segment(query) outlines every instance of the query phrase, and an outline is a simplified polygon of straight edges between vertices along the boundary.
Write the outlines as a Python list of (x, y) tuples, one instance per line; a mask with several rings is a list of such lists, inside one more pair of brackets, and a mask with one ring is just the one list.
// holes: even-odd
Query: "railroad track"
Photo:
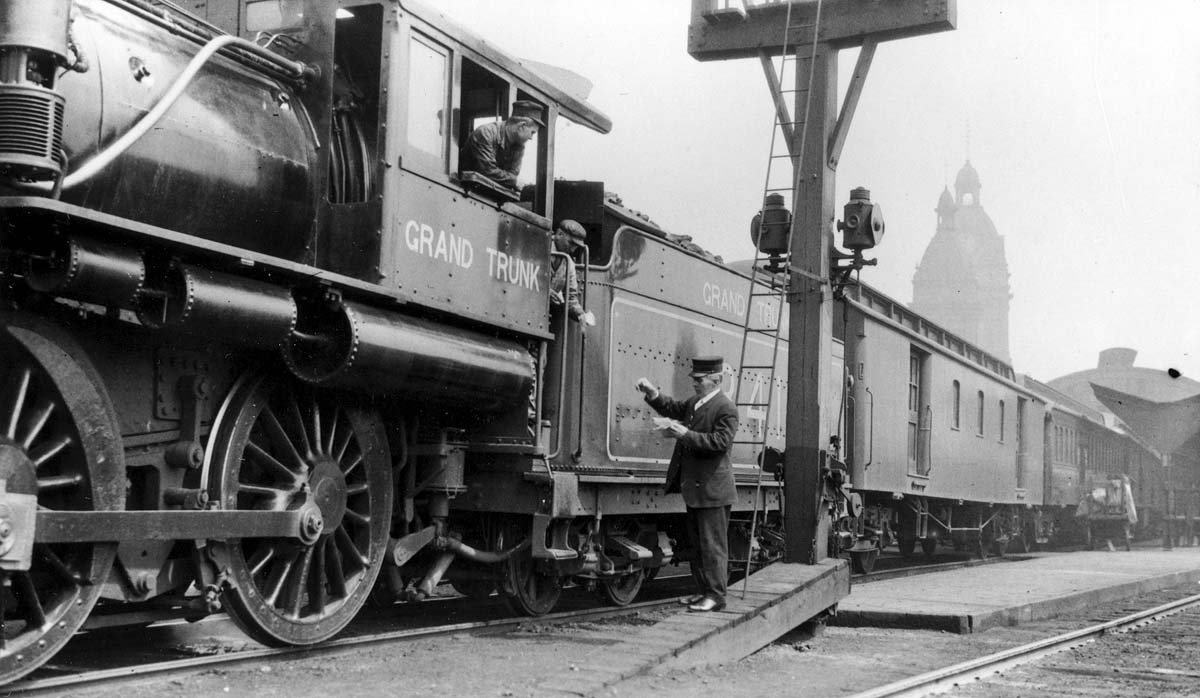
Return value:
[(1031, 643), (912, 677), (856, 694), (849, 698), (912, 698), (944, 692), (1020, 665), (1029, 663), (1050, 655), (1082, 645), (1109, 634), (1124, 632), (1192, 608), (1200, 607), (1200, 595), (1194, 595), (1117, 619)]
[[(524, 624), (558, 624), (603, 619), (650, 611), (675, 604), (678, 595), (689, 591), (690, 576), (663, 576), (647, 595), (654, 598), (622, 607), (577, 608), (541, 617), (487, 617), (463, 622), (390, 630), (360, 630), (358, 635), (338, 638), (315, 646), (243, 649), (220, 647), (210, 654), (156, 659), (150, 651), (171, 651), (170, 646), (157, 646), (140, 633), (133, 640), (145, 654), (123, 653), (121, 659), (103, 662), (103, 667), (82, 666), (72, 656), (72, 646), (68, 646), (57, 659), (28, 678), (3, 688), (5, 695), (56, 695), (65, 690), (135, 679), (185, 674), (196, 671), (276, 658), (339, 652), (351, 648), (391, 642), (403, 642), (464, 633), (499, 632), (516, 628)], [(855, 576), (855, 584), (981, 564), (991, 564), (1015, 558), (997, 558), (985, 561), (965, 560), (931, 564), (918, 564)], [(147, 613), (134, 613), (125, 619), (121, 613), (111, 618), (96, 618), (92, 631), (100, 640), (93, 640), (94, 644), (122, 644), (123, 625), (144, 626), (151, 616)], [(489, 615), (454, 603), (460, 599), (442, 598), (421, 603), (419, 616)], [(393, 620), (412, 623), (414, 605), (399, 605), (392, 609)], [(167, 618), (155, 627), (160, 630), (170, 627), (195, 627), (178, 619)], [(203, 621), (229, 625), (229, 634), (236, 636), (240, 634), (222, 614)], [(381, 611), (374, 625), (389, 624), (388, 611)], [(739, 587), (736, 581), (730, 588), (731, 595), (737, 596)]]
[(31, 679), (17, 682), (2, 688), (5, 696), (26, 696), (59, 695), (66, 689), (76, 689), (91, 685), (152, 677), (181, 675), (218, 666), (226, 667), (242, 663), (302, 655), (309, 656), (338, 653), (350, 649), (378, 644), (403, 642), (461, 633), (494, 632), (514, 629), (524, 624), (550, 625), (598, 620), (656, 610), (677, 604), (676, 596), (634, 603), (624, 606), (572, 610), (539, 617), (511, 617), (374, 633), (331, 640), (314, 646), (250, 649), (210, 655), (126, 665), (67, 673), (56, 676), (44, 676), (45, 671)]

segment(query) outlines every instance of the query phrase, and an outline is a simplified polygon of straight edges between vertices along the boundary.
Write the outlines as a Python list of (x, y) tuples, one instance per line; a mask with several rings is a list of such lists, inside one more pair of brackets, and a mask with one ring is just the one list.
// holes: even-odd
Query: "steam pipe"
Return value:
[(434, 545), (443, 551), (421, 581), (412, 592), (413, 600), (422, 600), (430, 596), (449, 568), (456, 556), (461, 556), (473, 561), (484, 564), (493, 564), (505, 561), (513, 555), (529, 547), (529, 539), (503, 552), (479, 551), (452, 537), (440, 537)]
[(447, 537), (437, 542), (438, 547), (481, 564), (494, 564), (505, 561), (517, 553), (529, 548), (531, 544), (529, 539), (503, 552), (480, 551), (454, 538)]

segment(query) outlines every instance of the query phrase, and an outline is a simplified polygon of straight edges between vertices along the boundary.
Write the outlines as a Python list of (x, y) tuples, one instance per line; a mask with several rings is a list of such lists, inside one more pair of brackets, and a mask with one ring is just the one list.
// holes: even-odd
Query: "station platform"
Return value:
[(967, 633), (1051, 617), (1093, 605), (1113, 602), (1147, 591), (1200, 581), (1200, 547), (1184, 547), (1171, 550), (1148, 548), (1057, 553), (1033, 553), (1015, 558), (1002, 558), (995, 563), (854, 585), (851, 593), (839, 605), (837, 616), (830, 621), (830, 625), (853, 627), (888, 627), (939, 630), (957, 633)]
[(558, 676), (538, 686), (537, 695), (595, 696), (624, 679), (650, 672), (687, 668), (733, 661), (749, 655), (842, 601), (850, 591), (850, 572), (846, 560), (827, 559), (815, 565), (776, 563), (756, 572), (747, 579), (744, 598), (742, 581), (730, 585), (725, 610), (709, 613), (690, 613), (681, 605), (678, 611), (653, 624), (623, 628), (617, 644), (597, 653), (593, 662), (573, 667), (571, 673)]

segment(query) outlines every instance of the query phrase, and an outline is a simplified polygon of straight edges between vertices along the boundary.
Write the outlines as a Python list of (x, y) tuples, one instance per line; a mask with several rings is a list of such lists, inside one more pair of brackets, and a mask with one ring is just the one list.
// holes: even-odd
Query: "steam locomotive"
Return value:
[[(662, 492), (672, 442), (660, 436), (634, 382), (649, 375), (669, 394), (687, 394), (687, 360), (700, 354), (740, 355), (747, 316), (778, 317), (778, 295), (750, 293), (750, 277), (656, 226), (593, 182), (555, 179), (556, 124), (566, 120), (604, 134), (610, 119), (568, 89), (412, 0), (211, 0), (182, 7), (166, 0), (0, 0), (0, 459), (0, 684), (23, 676), (50, 659), (100, 605), (182, 610), (191, 618), (223, 609), (252, 638), (270, 645), (316, 644), (340, 632), (368, 601), (422, 600), (445, 580), (467, 596), (499, 598), (524, 614), (549, 612), (567, 580), (591, 587), (609, 603), (628, 604), (662, 566), (685, 558), (681, 498)], [(996, 542), (1028, 528), (1033, 507), (1050, 503), (1036, 429), (1048, 403), (1000, 367), (975, 360), (864, 286), (841, 300), (830, 393), (844, 407), (829, 430), (845, 448), (831, 464), (827, 504), (838, 549), (868, 569), (882, 545), (936, 547), (938, 534)], [(783, 444), (787, 341), (748, 344), (746, 365), (777, 367), (767, 374), (727, 365), (730, 393), (764, 393), (773, 379), (772, 414), (745, 413), (733, 455), (738, 491), (731, 533), (732, 558), (749, 567), (781, 556), (781, 480), (763, 468)], [(976, 391), (1010, 406), (1000, 424), (1013, 425), (966, 466), (930, 445), (926, 408), (936, 370), (912, 380), (912, 363), (951, 366), (965, 402)], [(459, 147), (478, 124), (503, 118), (518, 99), (540, 104), (547, 127), (529, 147), (523, 171), (532, 184), (516, 192), (460, 167)], [(578, 259), (586, 304), (598, 321), (586, 330), (550, 305), (551, 230), (566, 217), (585, 226), (587, 247)]]
[[(611, 128), (604, 113), (415, 1), (217, 0), (187, 5), (149, 0), (3, 0), (0, 4), (0, 353), (0, 572), (3, 576), (0, 683), (19, 678), (52, 657), (101, 603), (182, 609), (192, 618), (223, 609), (254, 639), (277, 646), (317, 643), (339, 632), (368, 600), (423, 599), (444, 579), (472, 597), (497, 594), (517, 610), (536, 615), (552, 608), (566, 579), (589, 585), (611, 603), (628, 603), (661, 566), (680, 557), (683, 501), (661, 490), (672, 443), (659, 435), (633, 383), (646, 374), (677, 395), (688, 389), (683, 363), (698, 353), (737, 356), (746, 312), (746, 277), (682, 247), (592, 183), (554, 180), (555, 125), (564, 119), (603, 133)], [(527, 150), (529, 186), (515, 192), (459, 167), (459, 147), (477, 124), (504, 117), (517, 99), (539, 104), (548, 126)], [(734, 557), (762, 562), (778, 556), (779, 484), (759, 477), (755, 452), (738, 447)], [(585, 296), (600, 322), (587, 331), (550, 310), (551, 225), (570, 216), (587, 228)], [(752, 542), (746, 521), (753, 511), (762, 519)], [(762, 346), (756, 362), (770, 361), (773, 345)]]

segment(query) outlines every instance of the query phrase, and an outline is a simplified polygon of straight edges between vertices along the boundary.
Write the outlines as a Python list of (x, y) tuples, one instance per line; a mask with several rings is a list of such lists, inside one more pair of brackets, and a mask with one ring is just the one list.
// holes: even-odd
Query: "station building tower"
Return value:
[(947, 187), (942, 192), (937, 207), (937, 230), (914, 274), (912, 310), (932, 319), (1003, 361), (1011, 363), (1009, 344), (1009, 313), (1011, 294), (1003, 239), (980, 203), (980, 180), (974, 167), (967, 161), (956, 176), (954, 196)]

